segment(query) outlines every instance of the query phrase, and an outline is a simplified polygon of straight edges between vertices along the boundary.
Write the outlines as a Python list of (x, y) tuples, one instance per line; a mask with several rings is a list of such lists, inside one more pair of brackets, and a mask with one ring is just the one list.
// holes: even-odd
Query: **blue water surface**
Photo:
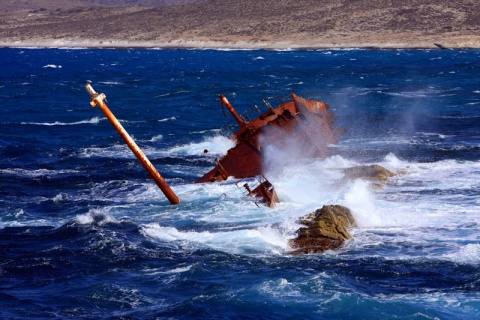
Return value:
[[(380, 50), (256, 51), (103, 49), (48, 49), (6, 48), (0, 49), (0, 225), (0, 319), (463, 319), (480, 318), (480, 160), (480, 50)], [(292, 92), (304, 97), (328, 102), (337, 118), (337, 126), (348, 129), (326, 163), (382, 163), (400, 167), (406, 172), (382, 193), (373, 193), (356, 181), (343, 192), (321, 193), (313, 203), (286, 197), (278, 209), (258, 208), (252, 201), (235, 193), (235, 181), (205, 186), (194, 184), (229, 147), (225, 125), (235, 130), (233, 118), (224, 116), (217, 96), (224, 93), (241, 114), (252, 119), (259, 115), (253, 106), (266, 110), (263, 98), (275, 105), (289, 100)], [(375, 211), (376, 221), (366, 219), (353, 233), (355, 239), (340, 250), (324, 254), (292, 256), (288, 254), (288, 237), (292, 238), (298, 226), (296, 221), (313, 209), (335, 201), (353, 204), (354, 214), (364, 218), (362, 209)], [(183, 201), (179, 206), (171, 206), (150, 180), (98, 108), (89, 106), (90, 98), (84, 87), (87, 82), (107, 96), (108, 105)], [(289, 175), (275, 179), (280, 187), (299, 188)], [(308, 173), (299, 175), (300, 181), (309, 177)]]

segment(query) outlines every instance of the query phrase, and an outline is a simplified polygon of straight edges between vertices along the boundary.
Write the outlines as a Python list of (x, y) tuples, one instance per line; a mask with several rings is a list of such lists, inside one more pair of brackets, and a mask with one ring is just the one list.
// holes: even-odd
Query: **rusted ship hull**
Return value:
[(245, 121), (236, 111), (224, 96), (220, 96), (221, 101), (229, 110), (240, 126), (239, 130), (235, 132), (236, 146), (229, 150), (226, 155), (217, 161), (217, 166), (195, 182), (200, 183), (226, 180), (230, 176), (236, 178), (245, 178), (263, 175), (264, 166), (262, 154), (262, 144), (282, 144), (290, 137), (295, 137), (299, 145), (299, 152), (306, 156), (312, 156), (325, 157), (329, 155), (328, 145), (338, 143), (338, 138), (344, 131), (334, 127), (335, 117), (327, 103), (313, 100), (307, 100), (292, 93), (293, 101), (283, 103), (274, 108), (269, 105), (269, 110), (250, 122)]

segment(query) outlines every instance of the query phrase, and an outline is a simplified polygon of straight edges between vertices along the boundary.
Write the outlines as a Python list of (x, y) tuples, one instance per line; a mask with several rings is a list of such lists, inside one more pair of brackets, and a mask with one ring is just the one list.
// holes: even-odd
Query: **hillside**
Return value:
[(22, 1), (0, 0), (0, 45), (6, 46), (17, 45), (73, 46), (162, 47), (318, 48), (353, 47), (410, 48), (433, 48), (435, 42), (448, 47), (480, 47), (480, 2), (469, 0), (448, 1), (442, 0), (407, 0), (403, 1), (359, 0), (329, 0), (325, 1), (311, 0), (300, 1), (292, 0), (242, 0), (85, 0), (26, 0)]

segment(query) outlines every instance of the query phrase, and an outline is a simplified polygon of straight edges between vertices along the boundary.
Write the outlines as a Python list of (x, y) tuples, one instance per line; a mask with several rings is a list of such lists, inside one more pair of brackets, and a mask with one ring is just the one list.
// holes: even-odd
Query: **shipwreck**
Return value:
[(195, 182), (210, 182), (226, 180), (230, 176), (237, 178), (247, 178), (263, 174), (262, 149), (260, 137), (265, 136), (274, 136), (277, 141), (293, 135), (297, 136), (302, 143), (300, 151), (309, 156), (317, 156), (324, 157), (328, 156), (328, 144), (336, 144), (340, 135), (343, 131), (334, 127), (335, 117), (327, 103), (313, 100), (307, 100), (292, 93), (293, 101), (284, 103), (274, 108), (266, 100), (269, 110), (262, 114), (257, 118), (248, 122), (237, 112), (224, 95), (220, 95), (220, 101), (230, 112), (241, 128), (233, 134), (236, 141), (236, 146), (229, 150), (225, 156), (217, 161), (217, 166)]
[[(216, 166), (196, 181), (196, 183), (208, 183), (224, 181), (231, 177), (238, 179), (237, 186), (244, 188), (250, 196), (272, 208), (279, 200), (274, 187), (265, 176), (266, 163), (263, 149), (276, 144), (280, 149), (293, 141), (296, 147), (295, 151), (302, 157), (329, 157), (329, 145), (338, 143), (339, 137), (346, 130), (335, 127), (335, 116), (327, 103), (314, 100), (307, 100), (293, 93), (289, 102), (282, 102), (275, 108), (268, 101), (264, 100), (268, 110), (263, 112), (255, 105), (260, 114), (255, 120), (246, 119), (240, 115), (224, 95), (219, 95), (221, 106), (227, 108), (240, 128), (231, 134), (237, 143), (221, 158), (215, 160)], [(352, 238), (347, 229), (356, 225), (349, 208), (328, 205), (311, 213), (299, 222), (303, 225), (297, 232), (297, 237), (288, 241), (292, 250), (289, 254), (318, 253), (341, 247), (345, 241)], [(146, 156), (129, 135), (107, 106), (105, 94), (96, 92), (88, 83), (85, 87), (92, 97), (91, 106), (100, 108), (148, 173), (149, 178), (153, 179), (171, 204), (179, 204), (180, 200)], [(345, 179), (363, 178), (372, 181), (384, 181), (395, 174), (379, 166), (373, 165), (344, 169)]]
[[(255, 106), (261, 114), (253, 120), (246, 120), (236, 110), (223, 94), (219, 96), (222, 107), (226, 107), (238, 124), (239, 129), (232, 134), (237, 144), (220, 159), (216, 159), (216, 166), (195, 182), (197, 183), (218, 182), (223, 181), (231, 177), (238, 179), (255, 178), (257, 182), (255, 186), (250, 186), (247, 181), (242, 185), (250, 196), (256, 197), (272, 208), (279, 201), (273, 186), (264, 175), (264, 165), (262, 153), (262, 145), (280, 143), (294, 136), (298, 146), (298, 152), (305, 156), (314, 157), (327, 157), (329, 153), (328, 145), (338, 143), (339, 136), (345, 131), (334, 126), (335, 117), (328, 103), (314, 100), (307, 100), (293, 93), (291, 93), (292, 101), (282, 103), (274, 108), (268, 101), (264, 100), (268, 110), (262, 113), (259, 108)], [(150, 178), (154, 180), (171, 204), (179, 204), (180, 200), (146, 156), (136, 144), (106, 105), (106, 97), (104, 93), (98, 94), (89, 84), (84, 85), (92, 98), (91, 105), (99, 107), (146, 170)]]
[(256, 107), (260, 114), (256, 119), (248, 121), (237, 112), (224, 95), (220, 95), (220, 103), (228, 109), (240, 128), (233, 134), (236, 144), (225, 156), (216, 161), (216, 166), (195, 182), (200, 183), (222, 181), (231, 176), (238, 179), (258, 177), (258, 183), (256, 187), (252, 188), (246, 183), (242, 186), (247, 190), (248, 194), (261, 199), (271, 208), (279, 201), (274, 188), (264, 175), (264, 165), (262, 151), (262, 145), (266, 143), (281, 143), (288, 138), (294, 137), (299, 146), (298, 152), (306, 156), (319, 157), (325, 157), (329, 155), (328, 145), (338, 143), (338, 138), (345, 130), (334, 127), (335, 117), (327, 103), (313, 100), (307, 100), (293, 93), (291, 93), (292, 101), (283, 103), (274, 108), (268, 101), (264, 101), (269, 110), (263, 113)]

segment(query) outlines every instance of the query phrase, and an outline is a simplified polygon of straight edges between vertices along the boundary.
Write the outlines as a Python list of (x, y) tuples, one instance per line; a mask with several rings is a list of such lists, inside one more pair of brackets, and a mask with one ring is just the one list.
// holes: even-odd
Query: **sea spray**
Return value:
[(352, 181), (342, 200), (342, 204), (349, 208), (352, 212), (358, 227), (368, 227), (377, 226), (382, 224), (382, 220), (377, 211), (375, 203), (377, 201), (372, 193), (372, 188), (371, 183), (360, 179)]

